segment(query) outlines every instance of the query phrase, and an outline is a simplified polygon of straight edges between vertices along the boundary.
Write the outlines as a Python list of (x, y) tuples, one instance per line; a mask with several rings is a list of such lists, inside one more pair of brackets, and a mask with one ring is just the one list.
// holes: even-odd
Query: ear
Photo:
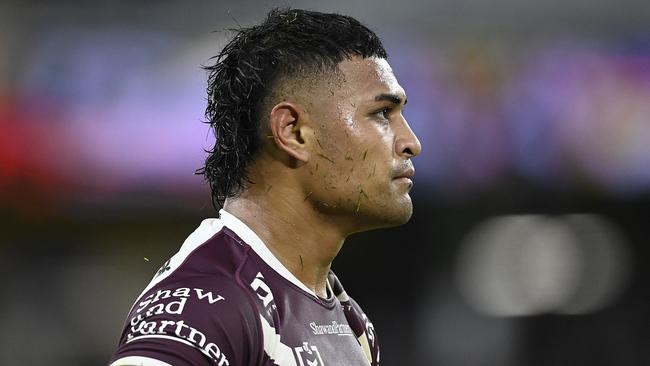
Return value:
[(281, 102), (274, 106), (270, 113), (269, 121), (271, 133), (278, 148), (297, 160), (301, 162), (307, 162), (309, 159), (309, 152), (304, 138), (308, 133), (309, 127), (304, 123), (306, 119), (305, 112), (296, 105), (289, 102)]

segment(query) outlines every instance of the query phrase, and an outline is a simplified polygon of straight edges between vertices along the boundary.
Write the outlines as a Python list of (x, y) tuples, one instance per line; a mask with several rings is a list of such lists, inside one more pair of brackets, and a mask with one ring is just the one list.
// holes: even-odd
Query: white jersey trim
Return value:
[(141, 293), (134, 303), (130, 311), (131, 312), (142, 296), (157, 284), (172, 274), (196, 248), (203, 244), (217, 233), (223, 228), (223, 223), (217, 219), (204, 219), (197, 229), (188, 236), (177, 253), (173, 255), (165, 265), (168, 269), (160, 274), (156, 274), (148, 285)]
[(264, 262), (280, 275), (304, 291), (312, 296), (317, 297), (315, 293), (307, 287), (299, 280), (277, 259), (258, 235), (243, 222), (233, 215), (222, 209), (219, 212), (221, 218), (212, 218), (203, 220), (197, 229), (186, 239), (177, 253), (171, 257), (167, 264), (166, 262), (167, 270), (160, 275), (156, 274), (149, 284), (141, 293), (134, 303), (131, 309), (138, 303), (144, 294), (160, 282), (172, 274), (185, 260), (193, 251), (211, 238), (225, 226), (230, 229), (247, 244), (251, 247), (256, 254), (261, 257)]
[(127, 356), (129, 357), (124, 357), (117, 360), (109, 366), (173, 366), (165, 362), (155, 359), (147, 357), (139, 356)]
[(172, 340), (189, 346), (201, 352), (209, 358), (212, 359), (212, 356), (203, 349), (188, 341), (183, 339), (178, 338), (173, 336), (169, 336), (164, 334), (154, 334), (150, 335), (146, 335), (138, 336), (130, 339), (125, 343), (129, 343), (141, 339), (148, 339), (152, 338)]
[(277, 334), (275, 329), (261, 314), (260, 317), (262, 328), (264, 344), (264, 351), (274, 363), (279, 366), (297, 366), (293, 353), (293, 350), (285, 344), (281, 342), (281, 336)]
[(315, 293), (308, 288), (287, 269), (274, 255), (258, 235), (243, 222), (233, 215), (222, 209), (219, 211), (221, 220), (224, 226), (228, 227), (230, 229), (253, 249), (257, 255), (261, 257), (267, 265), (268, 265), (283, 277), (304, 291), (313, 296), (317, 297)]

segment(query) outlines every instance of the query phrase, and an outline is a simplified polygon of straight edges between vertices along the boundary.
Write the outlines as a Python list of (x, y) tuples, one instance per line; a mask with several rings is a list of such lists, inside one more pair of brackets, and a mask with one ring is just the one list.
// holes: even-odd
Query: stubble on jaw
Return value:
[(377, 188), (375, 183), (380, 170), (377, 166), (379, 162), (375, 159), (376, 151), (372, 150), (378, 146), (365, 146), (364, 141), (357, 108), (359, 91), (355, 89), (359, 85), (339, 84), (331, 95), (321, 95), (323, 103), (316, 107), (312, 116), (316, 143), (314, 146), (313, 159), (308, 167), (310, 176), (314, 179), (313, 184), (322, 184), (321, 195), (310, 195), (311, 201), (318, 210), (328, 215), (345, 216), (362, 219), (368, 206), (382, 206), (387, 204), (380, 199), (375, 199)]
[(384, 141), (378, 140), (366, 145), (363, 134), (376, 127), (358, 125), (366, 120), (365, 116), (359, 113), (359, 90), (367, 86), (366, 79), (360, 79), (357, 75), (365, 75), (369, 78), (381, 79), (381, 67), (366, 59), (355, 59), (346, 65), (349, 80), (338, 64), (336, 70), (328, 72), (311, 72), (279, 82), (275, 92), (265, 99), (269, 111), (276, 102), (288, 101), (300, 106), (313, 132), (309, 163), (298, 169), (305, 169), (302, 201), (311, 204), (314, 210), (326, 216), (348, 217), (352, 220), (366, 223), (364, 227), (374, 220), (381, 226), (391, 226), (399, 224), (394, 216), (407, 216), (404, 208), (391, 207), (395, 205), (404, 206), (406, 197), (398, 197), (391, 181), (392, 153), (385, 153)]

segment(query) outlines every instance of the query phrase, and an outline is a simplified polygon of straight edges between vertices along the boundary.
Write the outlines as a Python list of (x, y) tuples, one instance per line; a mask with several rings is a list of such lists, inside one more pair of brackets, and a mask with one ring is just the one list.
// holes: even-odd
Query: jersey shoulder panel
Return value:
[(238, 272), (247, 262), (249, 248), (239, 244), (225, 227), (215, 234), (172, 264), (171, 260), (162, 268), (133, 306), (127, 318), (118, 349), (111, 362), (128, 357), (147, 357), (176, 366), (189, 365), (257, 365), (262, 356), (263, 337), (259, 330), (261, 325), (256, 301), (252, 297), (252, 292), (245, 287), (238, 278)]

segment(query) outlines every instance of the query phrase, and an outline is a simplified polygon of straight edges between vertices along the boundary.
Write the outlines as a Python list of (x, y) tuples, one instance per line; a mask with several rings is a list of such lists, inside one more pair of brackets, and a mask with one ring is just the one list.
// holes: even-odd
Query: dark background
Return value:
[(213, 140), (201, 118), (205, 104), (205, 73), (201, 70), (230, 34), (220, 30), (258, 22), (272, 6), (284, 5), (344, 13), (357, 17), (382, 36), (396, 74), (410, 98), (405, 114), (423, 144), (423, 153), (415, 159), (414, 218), (405, 226), (351, 236), (333, 266), (349, 293), (362, 305), (378, 330), (383, 365), (650, 365), (650, 285), (648, 235), (650, 208), (650, 5), (645, 1), (454, 1), (341, 1), (136, 1), (0, 1), (0, 275), (0, 365), (104, 365), (113, 350), (129, 307), (158, 268), (205, 217), (215, 217), (207, 188), (194, 173)]

